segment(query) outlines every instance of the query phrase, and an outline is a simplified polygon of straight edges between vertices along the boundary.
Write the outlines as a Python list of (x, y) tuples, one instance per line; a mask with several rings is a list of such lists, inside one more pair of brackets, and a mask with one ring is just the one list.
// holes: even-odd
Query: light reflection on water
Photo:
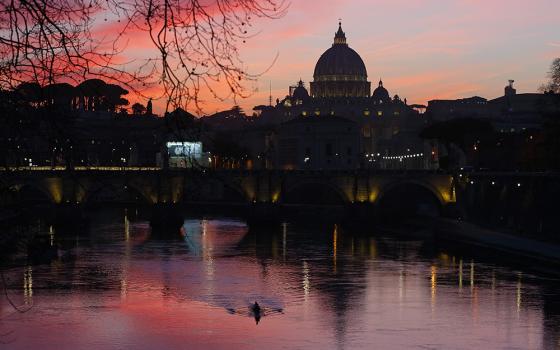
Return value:
[[(17, 303), (34, 306), (26, 314), (15, 313), (5, 300), (0, 301), (0, 345), (13, 349), (115, 349), (206, 348), (210, 349), (283, 348), (353, 349), (362, 348), (400, 349), (410, 347), (442, 349), (502, 348), (545, 349), (558, 347), (559, 308), (556, 282), (511, 269), (435, 250), (433, 242), (376, 235), (353, 235), (336, 226), (326, 232), (298, 228), (285, 224), (275, 229), (251, 231), (240, 221), (222, 219), (187, 220), (183, 228), (185, 239), (161, 240), (151, 238), (147, 222), (108, 218), (101, 215), (81, 236), (63, 235), (50, 228), (45, 232), (50, 244), (59, 246), (58, 258), (48, 264), (13, 267), (6, 272), (10, 295)], [(257, 326), (248, 307), (257, 300), (264, 310), (264, 316)]]

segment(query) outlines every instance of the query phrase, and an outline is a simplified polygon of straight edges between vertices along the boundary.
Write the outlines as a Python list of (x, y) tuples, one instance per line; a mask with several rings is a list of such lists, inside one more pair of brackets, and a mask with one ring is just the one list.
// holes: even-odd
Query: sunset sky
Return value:
[[(271, 83), (273, 99), (282, 98), (288, 93), (288, 87), (301, 79), (308, 85), (312, 78), (315, 63), (323, 52), (330, 47), (340, 18), (350, 46), (360, 54), (367, 67), (368, 77), (374, 87), (381, 77), (391, 95), (397, 94), (411, 103), (423, 103), (436, 98), (459, 98), (477, 95), (487, 98), (494, 98), (501, 95), (508, 79), (514, 79), (518, 92), (535, 92), (544, 81), (552, 58), (560, 56), (560, 29), (559, 24), (560, 0), (535, 0), (531, 1), (505, 0), (333, 0), (311, 1), (293, 0), (286, 15), (278, 20), (258, 20), (253, 27), (260, 34), (241, 45), (241, 56), (246, 67), (252, 73), (263, 72), (278, 57), (272, 68), (261, 75), (257, 82), (248, 82), (246, 87), (257, 91), (249, 98), (237, 102), (249, 113), (254, 105), (268, 103), (269, 87)], [(206, 114), (231, 107), (235, 102), (208, 101), (205, 108)], [(158, 111), (157, 101), (154, 108)]]

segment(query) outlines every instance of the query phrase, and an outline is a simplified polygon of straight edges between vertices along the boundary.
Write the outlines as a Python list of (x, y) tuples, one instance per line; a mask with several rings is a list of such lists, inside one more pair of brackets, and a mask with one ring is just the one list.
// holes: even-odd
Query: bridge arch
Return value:
[(2, 202), (9, 200), (21, 200), (29, 202), (38, 202), (61, 203), (63, 194), (60, 183), (46, 179), (39, 181), (27, 179), (5, 179), (0, 184), (0, 193), (3, 195)]
[(443, 207), (446, 203), (442, 194), (436, 187), (427, 182), (417, 180), (394, 181), (387, 184), (381, 188), (376, 200), (377, 213), (382, 217), (389, 218), (401, 218), (415, 216), (439, 216)]
[(243, 202), (247, 202), (251, 200), (248, 195), (247, 191), (241, 189), (234, 185), (227, 182), (222, 182), (223, 188), (223, 192), (222, 197), (223, 195), (224, 200), (234, 202), (239, 201)]
[(243, 183), (237, 183), (227, 178), (215, 176), (216, 177), (198, 178), (191, 178), (186, 180), (182, 200), (187, 201), (196, 201), (198, 200), (214, 202), (243, 203), (249, 203), (252, 199), (246, 188), (244, 188)]
[(19, 202), (23, 202), (38, 203), (38, 202), (45, 203), (55, 203), (62, 198), (54, 198), (58, 195), (51, 193), (45, 188), (39, 184), (30, 182), (29, 182), (18, 184), (13, 186), (17, 189), (17, 196)]
[(133, 203), (140, 204), (152, 204), (153, 202), (144, 192), (132, 184), (125, 183), (127, 184), (99, 184), (91, 187), (87, 192), (83, 202), (90, 204), (99, 204), (109, 202), (114, 203), (129, 204)]
[(228, 179), (220, 178), (215, 178), (209, 183), (210, 187), (205, 189), (210, 191), (210, 198), (215, 199), (226, 202), (235, 203), (245, 203), (249, 202), (253, 199), (255, 195), (253, 189), (249, 186), (243, 183), (237, 183), (233, 181), (228, 181)]
[(343, 205), (349, 203), (350, 201), (347, 195), (337, 186), (329, 182), (307, 181), (299, 182), (287, 188), (285, 188), (282, 194), (282, 202), (286, 204), (294, 203), (295, 204), (332, 205)]

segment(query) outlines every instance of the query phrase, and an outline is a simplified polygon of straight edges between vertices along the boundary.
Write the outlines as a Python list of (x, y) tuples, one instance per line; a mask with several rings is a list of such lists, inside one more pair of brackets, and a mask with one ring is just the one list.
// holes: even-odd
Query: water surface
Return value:
[[(556, 280), (509, 267), (497, 257), (476, 258), (449, 253), (429, 239), (395, 237), (374, 232), (358, 235), (333, 227), (321, 230), (300, 228), (287, 224), (265, 230), (251, 230), (241, 221), (223, 218), (186, 220), (183, 228), (186, 238), (174, 240), (152, 238), (147, 221), (131, 221), (121, 211), (95, 214), (89, 228), (75, 234), (46, 229), (49, 243), (58, 248), (58, 258), (48, 263), (30, 265), (20, 256), (4, 271), (10, 297), (17, 304), (30, 310), (24, 313), (15, 312), (4, 297), (0, 299), (0, 348), (23, 349), (276, 349), (557, 349), (559, 342), (558, 293)], [(258, 325), (249, 307), (256, 300), (265, 309)]]

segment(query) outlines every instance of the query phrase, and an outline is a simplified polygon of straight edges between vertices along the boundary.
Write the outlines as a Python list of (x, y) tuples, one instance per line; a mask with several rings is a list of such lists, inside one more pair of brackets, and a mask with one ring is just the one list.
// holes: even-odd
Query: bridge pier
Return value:
[(184, 222), (184, 216), (180, 207), (174, 204), (162, 203), (152, 205), (152, 212), (150, 221), (150, 225), (152, 229), (152, 234), (158, 237), (179, 237), (180, 230)]
[(75, 203), (59, 203), (51, 207), (49, 218), (48, 222), (57, 228), (57, 229), (62, 230), (70, 229), (80, 227), (86, 225), (88, 221), (83, 208), (81, 204)]
[(374, 225), (378, 222), (378, 211), (375, 204), (370, 202), (355, 202), (347, 204), (345, 212), (344, 218), (342, 222), (344, 226), (351, 227), (366, 227)]
[(451, 203), (443, 204), (441, 208), (440, 215), (442, 217), (455, 219), (464, 217), (465, 216), (464, 212), (460, 206), (455, 202)]
[(278, 224), (280, 224), (282, 221), (281, 209), (278, 204), (270, 202), (255, 202), (250, 205), (247, 209), (246, 218), (248, 224), (252, 226), (268, 226)]

